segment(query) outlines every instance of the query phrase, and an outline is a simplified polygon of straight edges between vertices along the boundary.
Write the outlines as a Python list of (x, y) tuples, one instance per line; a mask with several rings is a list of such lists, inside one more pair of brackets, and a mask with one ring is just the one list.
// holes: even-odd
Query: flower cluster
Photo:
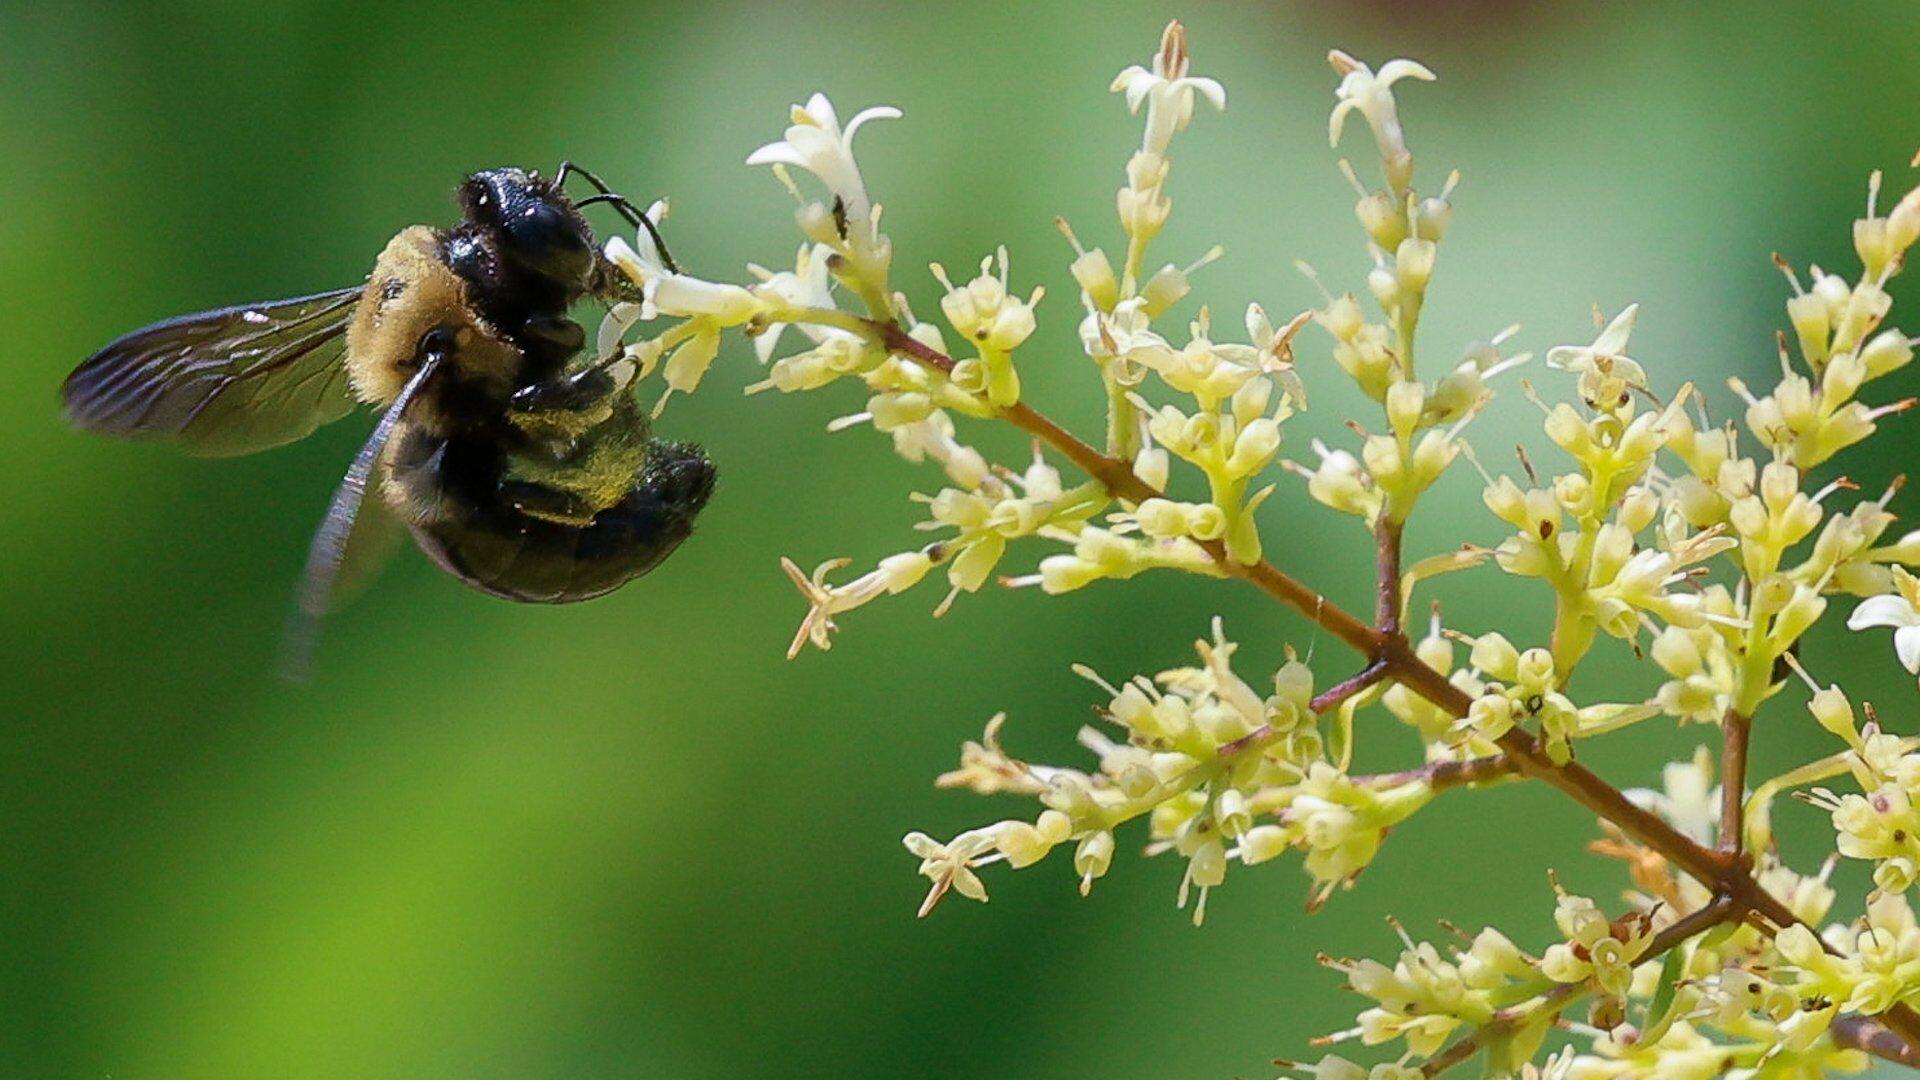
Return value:
[[(1187, 861), (1178, 899), (1184, 908), (1192, 899), (1196, 924), (1204, 918), (1207, 892), (1223, 882), (1230, 862), (1254, 866), (1295, 848), (1305, 852), (1304, 866), (1315, 882), (1309, 906), (1316, 906), (1370, 863), (1388, 830), (1429, 801), (1433, 790), (1421, 779), (1373, 784), (1349, 775), (1331, 753), (1312, 705), (1312, 676), (1304, 664), (1292, 659), (1273, 673), (1270, 693), (1254, 689), (1231, 666), (1237, 648), (1216, 620), (1211, 639), (1195, 643), (1199, 665), (1129, 679), (1117, 687), (1087, 668), (1076, 669), (1108, 695), (1100, 714), (1122, 738), (1098, 728), (1082, 728), (1079, 741), (1098, 759), (1095, 770), (1029, 764), (1007, 754), (1000, 743), (1001, 718), (989, 724), (985, 738), (963, 747), (960, 768), (943, 776), (940, 783), (984, 793), (1013, 792), (1035, 796), (1046, 808), (1033, 825), (1009, 820), (938, 843), (919, 833), (908, 837), (908, 847), (923, 856), (922, 872), (934, 882), (928, 905), (946, 891), (953, 851), (966, 852), (973, 865), (996, 852), (1016, 868), (1038, 861), (1048, 847), (1021, 849), (1031, 858), (1019, 858), (997, 846), (1002, 838), (1029, 845), (1034, 835), (1050, 836), (1049, 846), (1074, 841), (1073, 867), (1083, 892), (1108, 871), (1116, 848), (1115, 830), (1135, 819), (1148, 819), (1149, 852), (1173, 851)], [(962, 894), (985, 900), (985, 892), (972, 881)]]
[[(1359, 672), (1324, 679), (1295, 654), (1255, 672), (1216, 619), (1193, 664), (1115, 683), (1079, 667), (1104, 697), (1079, 765), (1033, 763), (1010, 754), (997, 716), (940, 784), (1031, 799), (1029, 811), (940, 839), (915, 831), (904, 840), (928, 885), (922, 915), (949, 893), (985, 901), (984, 867), (1069, 863), (1083, 893), (1109, 871), (1126, 834), (1185, 863), (1178, 898), (1198, 923), (1228, 871), (1299, 854), (1315, 910), (1379, 858), (1389, 832), (1444, 792), (1527, 777), (1571, 795), (1603, 819), (1595, 852), (1621, 860), (1633, 887), (1617, 911), (1553, 885), (1556, 938), (1529, 953), (1492, 927), (1443, 950), (1405, 935), (1396, 960), (1328, 960), (1369, 1004), (1336, 1040), (1399, 1048), (1400, 1057), (1363, 1067), (1336, 1055), (1293, 1070), (1320, 1080), (1411, 1080), (1484, 1052), (1492, 1074), (1557, 1078), (1809, 1077), (1864, 1068), (1867, 1053), (1920, 1060), (1920, 929), (1905, 898), (1920, 871), (1920, 740), (1859, 722), (1844, 692), (1814, 682), (1800, 649), (1836, 594), (1858, 597), (1850, 627), (1891, 627), (1898, 662), (1920, 669), (1920, 533), (1894, 534), (1893, 489), (1867, 498), (1823, 468), (1912, 402), (1884, 399), (1876, 384), (1911, 363), (1916, 341), (1890, 325), (1890, 286), (1920, 235), (1920, 188), (1881, 213), (1877, 174), (1853, 233), (1858, 277), (1780, 266), (1790, 285), (1777, 382), (1759, 389), (1732, 382), (1745, 412), (1718, 422), (1693, 384), (1668, 388), (1632, 346), (1639, 306), (1596, 317), (1592, 340), (1547, 348), (1543, 389), (1522, 381), (1556, 463), (1498, 476), (1467, 442), (1507, 372), (1529, 362), (1513, 325), (1463, 347), (1452, 366), (1422, 374), (1415, 349), (1461, 177), (1420, 182), (1397, 95), (1435, 73), (1407, 58), (1373, 67), (1336, 50), (1331, 143), (1364, 123), (1375, 161), (1338, 164), (1355, 189), (1365, 289), (1335, 292), (1308, 266), (1320, 303), (1283, 319), (1255, 303), (1231, 321), (1192, 301), (1196, 278), (1224, 249), (1156, 266), (1148, 254), (1171, 220), (1173, 144), (1200, 111), (1225, 109), (1226, 89), (1195, 71), (1184, 30), (1171, 23), (1147, 63), (1124, 69), (1110, 87), (1144, 123), (1117, 193), (1115, 256), (1063, 222), (1079, 348), (1106, 401), (1105, 438), (1083, 441), (1035, 409), (1020, 378), (1048, 290), (1017, 280), (1003, 247), (966, 277), (932, 266), (939, 321), (922, 321), (896, 286), (891, 241), (852, 146), (856, 130), (899, 111), (870, 107), (845, 122), (822, 94), (792, 109), (782, 138), (751, 153), (795, 196), (801, 241), (789, 268), (750, 267), (749, 284), (706, 281), (676, 269), (647, 230), (606, 250), (641, 298), (612, 308), (598, 338), (600, 362), (662, 375), (661, 401), (699, 386), (730, 328), (751, 339), (765, 373), (746, 389), (787, 394), (857, 387), (865, 403), (831, 428), (872, 427), (907, 461), (936, 466), (920, 528), (932, 535), (836, 582), (848, 559), (784, 566), (808, 605), (789, 654), (830, 647), (838, 616), (944, 575), (936, 613), (993, 581), (1055, 595), (1156, 570), (1251, 583), (1365, 656)], [(1260, 510), (1290, 471), (1379, 551), (1374, 618), (1351, 616), (1277, 566)], [(1551, 606), (1543, 638), (1431, 619), (1416, 641), (1404, 627), (1416, 592), (1435, 577), (1482, 567), (1520, 579)], [(1582, 742), (1660, 718), (1719, 738), (1665, 769), (1661, 790), (1619, 790), (1576, 762)], [(1481, 540), (1402, 564), (1404, 525), (1460, 458), (1477, 470), (1491, 527)], [(1748, 739), (1763, 724), (1806, 723), (1798, 710), (1765, 711), (1799, 676), (1810, 691), (1806, 710), (1840, 748), (1757, 784), (1746, 777)], [(1310, 461), (1281, 456), (1316, 371), (1354, 383), (1370, 415), (1307, 445)], [(1794, 870), (1773, 840), (1773, 802), (1788, 790), (1832, 816), (1835, 851), (1816, 874)], [(961, 437), (963, 424), (1010, 423), (1036, 440), (1025, 464), (997, 463)], [(1610, 646), (1643, 660), (1647, 681), (1597, 688), (1578, 679), (1590, 654)], [(1847, 920), (1827, 874), (1841, 857), (1872, 862), (1875, 890)], [(1368, 776), (1351, 768), (1360, 733), (1404, 745), (1411, 768)], [(1555, 1029), (1573, 1031), (1577, 1044), (1535, 1062)], [(1399, 723), (1360, 725), (1374, 709)]]

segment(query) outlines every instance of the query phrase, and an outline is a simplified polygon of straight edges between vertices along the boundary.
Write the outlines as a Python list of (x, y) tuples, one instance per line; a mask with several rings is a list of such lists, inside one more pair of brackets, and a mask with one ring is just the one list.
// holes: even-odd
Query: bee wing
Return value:
[(366, 497), (352, 523), (324, 606), (327, 611), (337, 610), (368, 587), (407, 535), (406, 523), (388, 507), (379, 491), (387, 479), (387, 469), (377, 465), (369, 483)]
[(316, 295), (220, 309), (165, 320), (127, 334), (98, 351), (66, 379), (62, 392), (67, 418), (82, 429), (120, 437), (174, 439), (196, 453), (219, 456), (249, 453), (293, 441), (350, 412), (355, 402), (342, 361), (347, 326), (364, 288), (359, 286)]
[[(292, 681), (305, 681), (320, 622), (344, 591), (367, 578), (367, 556), (379, 554), (379, 534), (389, 526), (383, 521), (363, 527), (365, 496), (379, 484), (383, 471), (381, 464), (387, 445), (410, 407), (447, 356), (422, 347), (419, 366), (376, 425), (338, 487), (320, 527), (313, 538), (296, 605), (283, 638), (281, 673)], [(386, 515), (385, 506), (376, 506), (376, 514)]]

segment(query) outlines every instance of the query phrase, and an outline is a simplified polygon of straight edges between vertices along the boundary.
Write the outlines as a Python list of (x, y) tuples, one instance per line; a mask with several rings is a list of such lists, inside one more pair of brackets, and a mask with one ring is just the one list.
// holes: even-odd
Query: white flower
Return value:
[(941, 844), (925, 833), (911, 832), (902, 839), (909, 853), (921, 858), (919, 873), (931, 881), (930, 889), (918, 912), (919, 917), (927, 916), (950, 889), (977, 901), (985, 902), (988, 897), (984, 886), (974, 872), (974, 867), (1002, 858), (994, 851), (994, 831), (990, 828), (962, 833), (946, 844)]
[(849, 559), (833, 559), (819, 565), (811, 576), (804, 574), (792, 560), (783, 557), (780, 565), (808, 601), (809, 608), (788, 650), (787, 659), (794, 659), (809, 641), (822, 650), (831, 649), (831, 633), (837, 628), (832, 616), (863, 606), (882, 595), (902, 592), (919, 581), (934, 564), (936, 555), (945, 557), (939, 544), (920, 551), (900, 553), (883, 559), (875, 569), (843, 585), (827, 585), (826, 575), (851, 564)]
[[(748, 269), (762, 280), (756, 290), (760, 295), (773, 298), (783, 305), (796, 308), (833, 308), (832, 281), (829, 270), (832, 251), (824, 245), (803, 245), (798, 251), (793, 270), (774, 272), (752, 264)], [(770, 361), (788, 324), (775, 321), (754, 339), (755, 353), (763, 364)], [(852, 336), (849, 332), (810, 323), (801, 323), (796, 328), (817, 344), (836, 336)]]
[(1079, 329), (1082, 345), (1088, 356), (1110, 372), (1115, 381), (1124, 386), (1136, 386), (1143, 380), (1147, 371), (1173, 355), (1173, 351), (1166, 339), (1150, 328), (1151, 319), (1145, 310), (1145, 299), (1136, 297), (1118, 304), (1110, 314), (1091, 306)]
[(1579, 377), (1579, 390), (1584, 399), (1597, 407), (1613, 408), (1631, 390), (1648, 388), (1645, 368), (1626, 354), (1627, 345), (1637, 317), (1637, 304), (1632, 304), (1615, 316), (1588, 346), (1557, 346), (1548, 351), (1547, 364), (1556, 369), (1576, 373)]
[(1150, 70), (1137, 65), (1129, 66), (1117, 75), (1110, 90), (1124, 93), (1130, 111), (1137, 113), (1143, 100), (1147, 103), (1147, 121), (1141, 149), (1147, 153), (1164, 154), (1173, 135), (1185, 128), (1192, 119), (1196, 91), (1218, 109), (1226, 107), (1226, 92), (1222, 84), (1211, 78), (1189, 76), (1187, 43), (1183, 26), (1176, 20), (1167, 25)]
[(1856, 607), (1847, 622), (1849, 630), (1858, 630), (1875, 627), (1894, 627), (1894, 647), (1900, 663), (1911, 673), (1920, 674), (1920, 608), (1916, 608), (1916, 593), (1920, 593), (1920, 581), (1900, 567), (1894, 567), (1897, 592), (1868, 597)]
[(1337, 49), (1329, 53), (1329, 62), (1343, 77), (1336, 91), (1338, 101), (1329, 118), (1330, 143), (1338, 146), (1347, 116), (1358, 108), (1373, 130), (1383, 160), (1390, 162), (1404, 158), (1408, 155), (1391, 88), (1396, 81), (1409, 77), (1432, 82), (1437, 76), (1422, 64), (1409, 59), (1394, 59), (1385, 64), (1377, 74), (1365, 64)]
[[(725, 326), (744, 324), (763, 308), (762, 302), (742, 286), (708, 281), (670, 269), (649, 228), (638, 229), (633, 245), (615, 235), (605, 244), (606, 259), (642, 288), (643, 299), (638, 317), (647, 321), (664, 315), (685, 318), (711, 318)], [(655, 226), (666, 217), (669, 207), (665, 199), (651, 205), (644, 216)]]
[(1720, 787), (1713, 783), (1714, 771), (1711, 756), (1706, 748), (1699, 747), (1690, 762), (1671, 762), (1663, 767), (1663, 791), (1641, 788), (1627, 790), (1623, 793), (1637, 805), (1665, 817), (1676, 828), (1700, 844), (1712, 844), (1720, 812)]
[[(943, 267), (936, 263), (930, 268), (945, 290), (941, 303), (942, 312), (957, 332), (984, 347), (1004, 352), (1019, 347), (1036, 329), (1034, 308), (1044, 295), (1044, 289), (1038, 286), (1024, 302), (1010, 292), (1008, 250), (1002, 245), (995, 256), (983, 259), (978, 276), (957, 286), (948, 278)], [(997, 260), (998, 273), (993, 272)]]
[(888, 106), (876, 106), (859, 111), (842, 129), (833, 105), (824, 94), (814, 93), (804, 106), (793, 105), (784, 139), (759, 147), (745, 160), (748, 165), (781, 164), (798, 167), (814, 174), (842, 203), (848, 219), (866, 222), (871, 208), (861, 175), (852, 153), (852, 139), (859, 128), (870, 120), (902, 117), (901, 110)]

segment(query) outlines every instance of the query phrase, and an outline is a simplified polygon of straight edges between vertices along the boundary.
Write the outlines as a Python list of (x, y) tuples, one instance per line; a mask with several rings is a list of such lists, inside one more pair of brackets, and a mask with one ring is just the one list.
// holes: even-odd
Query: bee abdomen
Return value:
[(442, 568), (483, 593), (521, 602), (566, 603), (600, 596), (653, 569), (691, 535), (693, 522), (711, 494), (716, 471), (697, 447), (650, 440), (644, 462), (632, 473), (624, 495), (579, 525), (524, 510), (524, 482), (512, 479), (512, 459), (497, 440), (438, 436), (423, 428), (411, 428), (396, 439), (389, 460), (389, 497), (411, 527), (419, 546)]

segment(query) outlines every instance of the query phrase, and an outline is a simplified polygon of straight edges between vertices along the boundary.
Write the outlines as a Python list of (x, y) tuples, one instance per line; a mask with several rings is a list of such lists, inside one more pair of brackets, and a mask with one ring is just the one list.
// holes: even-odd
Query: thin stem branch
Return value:
[(1854, 1015), (1847, 1015), (1835, 1019), (1831, 1027), (1831, 1034), (1836, 1044), (1857, 1049), (1891, 1062), (1920, 1069), (1920, 1052), (1908, 1041), (1885, 1025), (1870, 1018)]
[[(1681, 833), (1663, 819), (1631, 802), (1621, 791), (1576, 762), (1554, 763), (1534, 735), (1517, 727), (1496, 740), (1515, 773), (1548, 783), (1699, 881), (1745, 916), (1754, 914), (1780, 929), (1799, 921), (1783, 903), (1762, 888), (1739, 853), (1712, 851)], [(1417, 655), (1402, 634), (1369, 625), (1265, 560), (1249, 564), (1232, 560), (1219, 540), (1199, 544), (1224, 572), (1247, 582), (1290, 607), (1369, 659), (1368, 672), (1380, 667), (1379, 678), (1391, 678), (1457, 718), (1467, 715), (1472, 699)], [(1051, 446), (1116, 497), (1138, 503), (1163, 494), (1134, 473), (1130, 462), (1103, 454), (1024, 402), (999, 410), (999, 416)], [(828, 309), (798, 309), (786, 313), (791, 320), (819, 322), (862, 334), (895, 353), (950, 375), (953, 358), (911, 337), (897, 325)], [(1920, 1013), (1901, 1003), (1879, 1015), (1879, 1022), (1912, 1053), (1920, 1052)], [(1397, 618), (1399, 531), (1379, 541), (1392, 544)]]
[(1484, 781), (1517, 775), (1518, 767), (1507, 754), (1496, 754), (1463, 760), (1432, 762), (1422, 767), (1400, 772), (1353, 778), (1355, 782), (1370, 787), (1395, 787), (1424, 780), (1435, 792)]
[(1738, 856), (1743, 850), (1745, 789), (1752, 718), (1736, 710), (1729, 710), (1722, 722), (1723, 741), (1721, 767), (1722, 792), (1719, 846), (1721, 851)]
[(1359, 672), (1315, 696), (1309, 704), (1313, 712), (1319, 714), (1337, 707), (1348, 699), (1362, 692), (1381, 681), (1387, 674), (1387, 667), (1383, 661), (1376, 660), (1370, 663)]

